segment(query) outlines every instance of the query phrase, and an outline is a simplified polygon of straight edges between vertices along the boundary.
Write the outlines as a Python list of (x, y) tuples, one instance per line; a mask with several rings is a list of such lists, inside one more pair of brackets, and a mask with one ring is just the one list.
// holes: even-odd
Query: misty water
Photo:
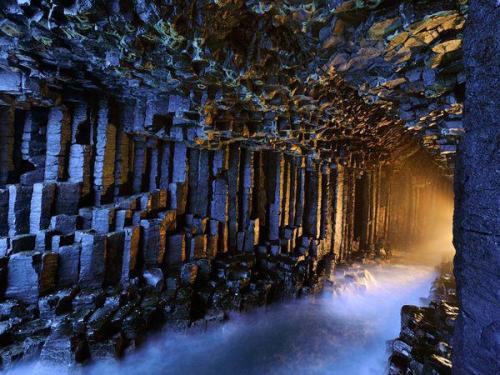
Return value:
[[(278, 305), (250, 314), (232, 316), (229, 322), (204, 334), (186, 335), (167, 333), (159, 334), (140, 350), (119, 362), (102, 362), (87, 367), (81, 373), (95, 375), (161, 374), (315, 374), (384, 375), (387, 361), (386, 341), (398, 336), (400, 328), (400, 307), (405, 304), (420, 304), (420, 298), (428, 296), (435, 273), (432, 267), (420, 265), (384, 265), (371, 267), (359, 281), (357, 287), (347, 287), (338, 293), (326, 292), (314, 299), (305, 299), (282, 305)], [(8, 372), (8, 374), (43, 374), (58, 375), (66, 373), (65, 369), (44, 366), (38, 362)]]

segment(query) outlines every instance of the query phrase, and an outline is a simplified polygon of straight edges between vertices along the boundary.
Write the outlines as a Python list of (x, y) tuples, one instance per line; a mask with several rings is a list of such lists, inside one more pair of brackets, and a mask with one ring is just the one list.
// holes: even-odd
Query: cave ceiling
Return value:
[(163, 139), (183, 140), (215, 149), (224, 143), (243, 141), (250, 147), (274, 147), (328, 161), (350, 162), (353, 166), (365, 167), (410, 154), (419, 144), (424, 146), (446, 173), (450, 173), (458, 139), (462, 132), (462, 110), (464, 79), (461, 50), (462, 31), (467, 12), (467, 1), (392, 1), (388, 0), (354, 1), (264, 1), (218, 0), (187, 1), (97, 0), (56, 1), (3, 0), (0, 10), (0, 105), (41, 106), (92, 99), (102, 95), (111, 96), (124, 106), (122, 122), (130, 132), (145, 132)]

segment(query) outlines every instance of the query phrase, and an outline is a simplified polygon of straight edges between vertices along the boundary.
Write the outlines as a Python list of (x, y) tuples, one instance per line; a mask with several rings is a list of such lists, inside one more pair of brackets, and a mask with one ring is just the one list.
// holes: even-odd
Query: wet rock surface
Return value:
[(439, 276), (434, 282), (430, 297), (430, 303), (424, 307), (408, 305), (403, 306), (401, 310), (401, 332), (398, 338), (388, 343), (388, 349), (391, 354), (388, 366), (388, 374), (394, 375), (405, 374), (430, 374), (441, 375), (452, 374), (452, 338), (457, 317), (459, 312), (452, 262), (440, 265)]
[(302, 257), (298, 259), (282, 256), (243, 254), (239, 255), (218, 257), (212, 261), (202, 260), (184, 265), (179, 277), (168, 277), (164, 280), (161, 269), (152, 269), (144, 273), (143, 277), (132, 280), (129, 286), (121, 291), (112, 288), (96, 289), (66, 289), (39, 299), (37, 306), (10, 299), (0, 303), (0, 354), (2, 370), (8, 369), (20, 362), (38, 359), (63, 365), (74, 366), (105, 358), (119, 358), (129, 351), (141, 346), (148, 336), (163, 326), (177, 332), (201, 332), (228, 319), (229, 313), (249, 311), (275, 302), (316, 293), (321, 289), (324, 280), (331, 271), (331, 259), (325, 259), (320, 262)]

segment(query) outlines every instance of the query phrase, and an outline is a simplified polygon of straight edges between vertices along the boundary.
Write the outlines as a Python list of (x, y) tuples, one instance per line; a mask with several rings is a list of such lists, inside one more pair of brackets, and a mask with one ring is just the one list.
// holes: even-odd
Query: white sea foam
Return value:
[[(384, 375), (387, 360), (386, 341), (397, 336), (400, 328), (400, 309), (403, 304), (418, 304), (420, 297), (427, 297), (434, 275), (433, 268), (425, 266), (390, 265), (373, 267), (368, 271), (356, 271), (353, 283), (336, 294), (327, 294), (313, 301), (303, 300), (246, 315), (233, 317), (230, 322), (205, 334), (187, 336), (162, 333), (154, 338), (142, 349), (119, 362), (101, 362), (82, 369), (82, 374), (101, 375), (170, 374), (309, 374)], [(34, 374), (62, 375), (66, 373), (65, 369), (42, 366), (39, 362), (8, 371), (9, 375)]]

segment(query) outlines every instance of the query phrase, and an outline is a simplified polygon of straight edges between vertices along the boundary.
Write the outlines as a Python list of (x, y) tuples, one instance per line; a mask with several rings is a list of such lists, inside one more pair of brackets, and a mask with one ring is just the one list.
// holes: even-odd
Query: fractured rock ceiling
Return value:
[(407, 153), (413, 134), (428, 148), (442, 166), (451, 166), (458, 137), (462, 131), (461, 120), (464, 81), (461, 57), (461, 34), (467, 10), (466, 0), (424, 1), (357, 0), (353, 1), (261, 1), (225, 0), (186, 1), (97, 0), (55, 1), (5, 0), (1, 8), (0, 39), (0, 99), (5, 104), (48, 106), (63, 101), (79, 101), (95, 92), (113, 96), (125, 104), (128, 111), (122, 119), (130, 132), (147, 132), (163, 139), (185, 140), (216, 148), (223, 142), (245, 140), (250, 145), (280, 147), (285, 150), (333, 161), (346, 159), (353, 165), (368, 167), (380, 160)]

